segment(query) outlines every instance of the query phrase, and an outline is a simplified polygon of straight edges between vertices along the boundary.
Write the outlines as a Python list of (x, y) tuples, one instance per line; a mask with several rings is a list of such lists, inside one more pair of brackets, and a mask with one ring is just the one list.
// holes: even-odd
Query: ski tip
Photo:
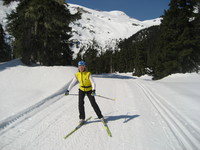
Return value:
[(67, 139), (68, 137), (69, 136), (65, 136), (64, 139)]

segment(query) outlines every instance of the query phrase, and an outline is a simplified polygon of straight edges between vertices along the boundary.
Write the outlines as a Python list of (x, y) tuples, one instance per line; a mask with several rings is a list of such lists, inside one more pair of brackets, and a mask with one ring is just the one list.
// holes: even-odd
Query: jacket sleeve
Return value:
[(68, 88), (68, 91), (70, 91), (74, 86), (77, 81), (77, 79), (74, 75), (74, 78), (72, 79)]
[(92, 90), (96, 90), (96, 84), (91, 74), (90, 74), (89, 78), (91, 82), (92, 86)]

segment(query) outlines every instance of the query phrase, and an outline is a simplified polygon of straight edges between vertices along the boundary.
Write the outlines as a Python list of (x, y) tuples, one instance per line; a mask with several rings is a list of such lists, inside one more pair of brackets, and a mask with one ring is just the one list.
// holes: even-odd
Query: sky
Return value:
[(79, 5), (96, 10), (107, 11), (117, 10), (125, 12), (127, 15), (133, 18), (137, 19), (141, 21), (145, 20), (154, 19), (159, 17), (164, 14), (164, 10), (166, 10), (169, 8), (168, 5), (170, 1), (171, 0), (65, 0), (65, 2)]

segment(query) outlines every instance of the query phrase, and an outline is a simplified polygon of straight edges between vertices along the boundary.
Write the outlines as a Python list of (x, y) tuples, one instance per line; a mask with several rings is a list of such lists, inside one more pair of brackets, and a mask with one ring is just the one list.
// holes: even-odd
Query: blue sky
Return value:
[(170, 1), (171, 0), (64, 0), (68, 3), (76, 4), (87, 7), (88, 8), (104, 11), (106, 11), (119, 10), (124, 12), (129, 16), (136, 19), (143, 21), (143, 20), (147, 20), (157, 18), (164, 14), (164, 10), (166, 9), (167, 10), (168, 9), (168, 5)]

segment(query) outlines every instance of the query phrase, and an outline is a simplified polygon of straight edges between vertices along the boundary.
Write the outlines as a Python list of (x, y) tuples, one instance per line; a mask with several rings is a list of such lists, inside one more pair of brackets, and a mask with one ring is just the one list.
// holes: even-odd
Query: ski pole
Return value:
[(78, 96), (78, 94), (77, 94), (69, 94), (67, 95)]
[[(114, 101), (117, 99), (109, 98), (104, 96), (98, 95), (93, 95), (95, 96), (103, 98)], [(78, 96), (78, 94), (68, 94), (74, 96)]]
[(115, 101), (116, 99), (106, 97), (99, 95), (94, 95), (96, 96), (110, 100)]

